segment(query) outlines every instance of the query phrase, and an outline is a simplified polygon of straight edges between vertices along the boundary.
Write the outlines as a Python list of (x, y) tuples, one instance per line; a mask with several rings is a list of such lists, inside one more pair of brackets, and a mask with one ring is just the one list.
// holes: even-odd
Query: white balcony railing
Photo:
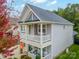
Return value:
[[(39, 35), (27, 35), (27, 40), (30, 40), (34, 42), (40, 43), (41, 41), (40, 37), (42, 36)], [(50, 35), (43, 35), (42, 37), (42, 41), (43, 43), (47, 42), (51, 40)]]

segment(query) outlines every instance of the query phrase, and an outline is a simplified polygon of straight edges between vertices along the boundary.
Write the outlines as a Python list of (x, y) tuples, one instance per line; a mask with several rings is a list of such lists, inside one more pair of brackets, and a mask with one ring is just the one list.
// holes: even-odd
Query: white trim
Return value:
[(43, 30), (42, 32), (42, 26), (44, 25), (40, 24), (40, 34), (41, 38), (40, 36), (41, 46), (43, 42), (42, 41), (42, 36), (43, 32), (42, 34)]
[(25, 26), (27, 25), (21, 25), (21, 32), (25, 32), (26, 30)]
[(44, 24), (42, 25), (46, 27), (45, 28), (43, 26), (43, 29), (45, 29), (45, 30), (45, 34), (44, 32), (42, 33), (46, 35), (47, 33), (47, 24)]
[[(56, 22), (52, 22), (54, 21), (50, 22), (52, 21), (45, 21), (46, 22), (54, 23), (55, 24), (66, 25), (75, 25), (71, 23), (71, 24), (62, 23)], [(42, 19), (33, 11), (29, 5), (27, 5), (27, 6), (34, 15), (40, 20)], [(43, 22), (45, 22), (43, 21), (41, 21)]]
[(43, 48), (41, 48), (41, 59), (43, 59)]
[(24, 14), (23, 13), (26, 7), (25, 5), (21, 14), (20, 19), (21, 19)]
[(32, 21), (33, 19), (33, 12), (32, 14)]
[(40, 34), (42, 33), (39, 32), (40, 28), (40, 24), (37, 24), (37, 33)]
[[(31, 13), (31, 10), (29, 10), (25, 12), (24, 18), (25, 17), (24, 20), (26, 20), (28, 18), (28, 16), (30, 16)], [(29, 8), (28, 8), (29, 9)], [(28, 12), (28, 13), (27, 13)]]
[(48, 34), (47, 31), (47, 27), (48, 27), (46, 23), (46, 34)]
[(29, 18), (32, 14), (31, 10), (26, 17), (25, 21), (26, 19), (29, 20)]
[[(48, 24), (52, 24), (63, 25), (67, 25), (74, 26), (71, 24), (63, 24), (62, 22), (62, 24), (58, 22), (46, 21), (38, 21), (34, 22), (28, 22), (23, 24), (30, 24), (37, 23), (41, 24), (39, 23)], [(19, 23), (22, 24), (24, 23)]]
[[(42, 27), (42, 36), (43, 34), (47, 34), (47, 24), (43, 24)], [(40, 34), (41, 30), (40, 30), (40, 24), (37, 24), (37, 30), (38, 34)], [(45, 29), (45, 33), (44, 33), (43, 29)], [(43, 27), (44, 25), (45, 27), (46, 28)], [(40, 31), (39, 33), (39, 29)]]
[(27, 5), (28, 7), (34, 14), (39, 20), (41, 20), (37, 14), (31, 9), (29, 5)]

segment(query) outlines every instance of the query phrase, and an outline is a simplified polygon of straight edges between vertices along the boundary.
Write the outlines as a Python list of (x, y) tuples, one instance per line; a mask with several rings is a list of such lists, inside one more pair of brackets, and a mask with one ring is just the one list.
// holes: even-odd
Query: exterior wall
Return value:
[(52, 30), (51, 34), (52, 33), (51, 35), (53, 36), (51, 36), (52, 40), (52, 54), (54, 58), (56, 56), (63, 51), (68, 47), (73, 44), (73, 26), (71, 25), (61, 25), (57, 24), (59, 25), (55, 24), (52, 24), (51, 28), (52, 27), (51, 31)]
[(51, 24), (48, 24), (47, 27), (47, 34), (50, 34), (51, 32)]

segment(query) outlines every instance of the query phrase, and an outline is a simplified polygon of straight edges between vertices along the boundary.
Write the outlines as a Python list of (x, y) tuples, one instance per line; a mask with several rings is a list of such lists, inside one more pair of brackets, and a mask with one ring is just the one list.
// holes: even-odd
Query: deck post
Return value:
[(41, 48), (41, 59), (43, 59), (43, 48)]
[(42, 32), (42, 24), (40, 24), (40, 34), (41, 38), (40, 36), (41, 48), (41, 59), (42, 59), (43, 55), (42, 44), (43, 43), (42, 36), (43, 32), (42, 34), (43, 30)]
[(42, 24), (40, 24), (40, 41), (42, 46), (43, 41), (42, 43), (43, 39), (42, 41), (42, 33), (43, 35), (42, 31), (43, 33), (42, 28)]

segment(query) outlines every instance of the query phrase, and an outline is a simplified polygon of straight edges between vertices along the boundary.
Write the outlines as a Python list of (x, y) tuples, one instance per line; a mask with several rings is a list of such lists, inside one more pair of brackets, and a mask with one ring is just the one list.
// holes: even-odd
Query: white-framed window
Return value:
[(38, 18), (31, 12), (30, 11), (28, 18), (29, 21), (38, 20)]
[(47, 34), (47, 25), (43, 25), (43, 33), (46, 34)]
[(35, 20), (39, 20), (33, 13), (32, 15), (32, 19)]
[[(46, 35), (47, 33), (47, 25), (42, 25), (42, 31), (43, 35)], [(37, 28), (37, 32), (39, 35), (41, 31), (40, 28), (40, 24), (38, 24)]]
[(21, 31), (24, 32), (25, 32), (25, 25), (21, 25)]
[(63, 29), (67, 28), (66, 27), (66, 25), (63, 25)]
[(37, 27), (37, 34), (40, 34), (40, 24), (38, 24)]

